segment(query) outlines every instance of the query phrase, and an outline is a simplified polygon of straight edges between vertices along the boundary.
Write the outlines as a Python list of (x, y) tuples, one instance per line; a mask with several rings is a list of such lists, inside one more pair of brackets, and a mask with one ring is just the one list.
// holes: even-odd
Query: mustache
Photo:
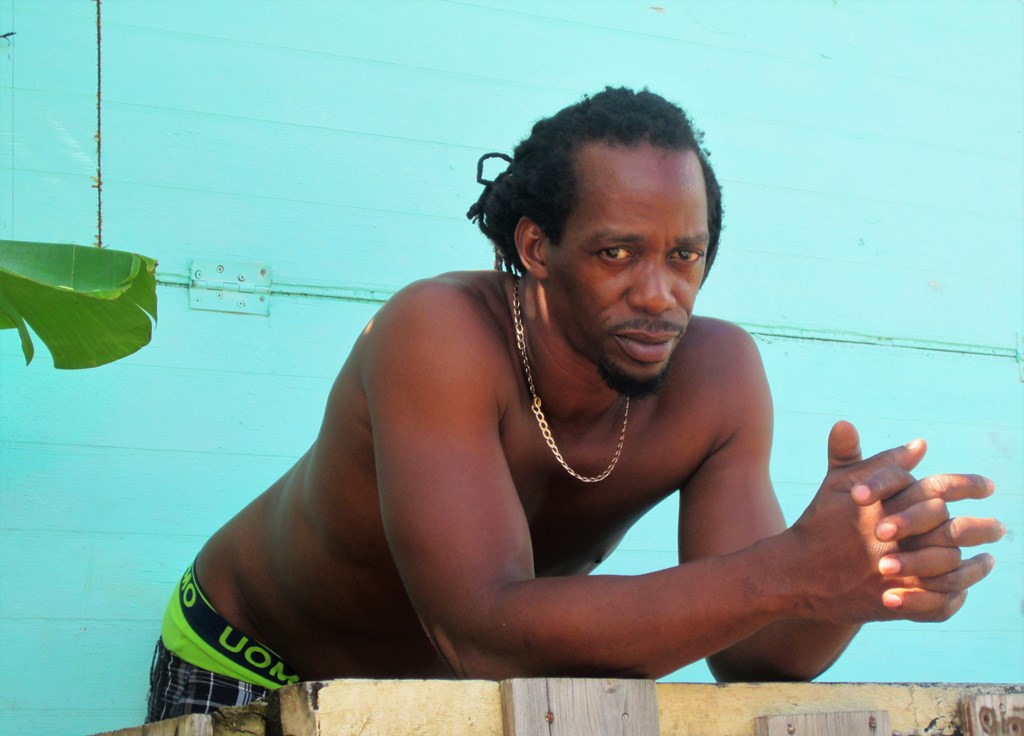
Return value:
[(685, 333), (687, 326), (686, 321), (681, 324), (665, 320), (644, 318), (635, 318), (618, 324), (612, 327), (612, 332), (634, 330), (655, 333), (676, 332), (680, 337)]

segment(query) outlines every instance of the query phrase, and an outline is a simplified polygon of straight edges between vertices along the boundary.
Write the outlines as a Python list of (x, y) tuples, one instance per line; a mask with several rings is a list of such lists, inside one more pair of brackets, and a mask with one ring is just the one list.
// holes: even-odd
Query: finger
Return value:
[(859, 442), (851, 449), (849, 444), (850, 436), (846, 430), (838, 430), (845, 424), (855, 434), (855, 430), (847, 423), (838, 423), (830, 434), (829, 441), (829, 471), (842, 470), (854, 484), (886, 466), (897, 466), (909, 472), (918, 465), (927, 450), (927, 446), (924, 440), (919, 439), (902, 446), (895, 447), (877, 454), (865, 460), (858, 461), (851, 459), (860, 456)]
[(914, 587), (933, 592), (952, 594), (966, 590), (987, 576), (993, 569), (995, 565), (995, 559), (991, 555), (982, 553), (962, 563), (956, 570), (940, 575), (921, 578), (915, 581)]
[(990, 496), (995, 488), (994, 482), (983, 476), (971, 474), (945, 474), (926, 477), (890, 499), (885, 504), (887, 513), (899, 512), (916, 503), (932, 498), (940, 498), (947, 502), (969, 499), (980, 499)]
[(900, 551), (911, 551), (931, 546), (950, 547), (968, 547), (997, 542), (1006, 534), (1006, 527), (1000, 522), (993, 518), (954, 517), (928, 532), (919, 535), (908, 537), (900, 541)]
[(893, 553), (880, 559), (878, 567), (880, 573), (888, 577), (898, 576), (923, 578), (942, 575), (955, 570), (960, 566), (962, 557), (960, 547), (928, 547), (917, 551)]
[(919, 503), (900, 513), (887, 516), (878, 523), (875, 528), (875, 535), (878, 540), (887, 542), (900, 540), (913, 536), (921, 536), (936, 529), (949, 519), (949, 513), (945, 502), (937, 497)]
[(851, 496), (855, 503), (866, 506), (898, 494), (914, 484), (916, 480), (908, 471), (895, 465), (891, 465), (877, 470), (865, 478), (855, 483), (850, 490)]
[(967, 592), (963, 591), (952, 594), (938, 593), (915, 588), (892, 588), (883, 593), (883, 605), (898, 617), (916, 621), (945, 621), (961, 609), (966, 600)]

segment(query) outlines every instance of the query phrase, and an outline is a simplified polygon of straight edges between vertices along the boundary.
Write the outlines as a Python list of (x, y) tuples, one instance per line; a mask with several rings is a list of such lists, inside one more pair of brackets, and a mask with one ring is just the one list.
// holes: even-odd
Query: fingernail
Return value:
[(988, 478), (984, 478), (984, 482), (986, 487), (990, 492), (994, 491), (996, 487), (994, 481)]
[(854, 500), (862, 503), (868, 501), (871, 495), (870, 489), (866, 485), (858, 484), (851, 489), (851, 494)]
[(889, 522), (881, 522), (876, 528), (876, 537), (882, 541), (888, 541), (895, 537), (898, 531), (896, 526)]
[(998, 530), (999, 538), (1002, 539), (1006, 532), (1006, 526), (1002, 522), (998, 522)]
[(901, 569), (901, 564), (897, 559), (889, 557), (880, 559), (878, 567), (881, 574), (889, 576), (897, 574)]
[(883, 604), (888, 608), (897, 609), (902, 606), (902, 601), (901, 597), (894, 593), (888, 592), (882, 595)]
[(905, 445), (906, 448), (915, 451), (921, 448), (925, 443), (924, 439), (919, 438), (913, 440)]

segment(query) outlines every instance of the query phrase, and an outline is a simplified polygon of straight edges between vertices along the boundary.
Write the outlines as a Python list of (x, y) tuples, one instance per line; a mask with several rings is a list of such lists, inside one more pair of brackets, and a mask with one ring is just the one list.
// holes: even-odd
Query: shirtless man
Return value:
[[(172, 596), (154, 663), (149, 719), (239, 704), (296, 679), (563, 676), (662, 676), (703, 657), (719, 680), (810, 679), (830, 665), (863, 622), (890, 619), (944, 621), (963, 605), (967, 588), (985, 576), (995, 563), (986, 553), (964, 561), (959, 548), (996, 541), (1004, 529), (995, 519), (949, 518), (945, 502), (989, 496), (994, 485), (980, 476), (945, 475), (916, 480), (909, 474), (926, 451), (920, 440), (862, 460), (856, 430), (841, 421), (827, 438), (828, 475), (805, 513), (787, 530), (768, 476), (773, 419), (770, 393), (752, 338), (732, 324), (692, 315), (695, 300), (714, 258), (721, 226), (720, 192), (699, 138), (680, 109), (651, 93), (608, 89), (539, 123), (470, 212), (493, 242), (503, 271), (446, 274), (405, 287), (384, 306), (358, 338), (330, 393), (319, 437), (296, 465), (220, 530), (204, 547)], [(679, 566), (636, 577), (588, 575), (645, 512), (677, 490), (680, 494)]]

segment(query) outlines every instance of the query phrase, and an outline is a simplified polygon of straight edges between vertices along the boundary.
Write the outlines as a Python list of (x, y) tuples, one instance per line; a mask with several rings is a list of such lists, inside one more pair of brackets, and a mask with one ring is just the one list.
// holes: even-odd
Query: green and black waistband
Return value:
[(194, 575), (194, 562), (186, 571), (170, 600), (163, 619), (161, 637), (167, 649), (191, 664), (213, 672), (271, 689), (298, 682), (300, 678), (273, 650), (236, 629), (215, 611)]

